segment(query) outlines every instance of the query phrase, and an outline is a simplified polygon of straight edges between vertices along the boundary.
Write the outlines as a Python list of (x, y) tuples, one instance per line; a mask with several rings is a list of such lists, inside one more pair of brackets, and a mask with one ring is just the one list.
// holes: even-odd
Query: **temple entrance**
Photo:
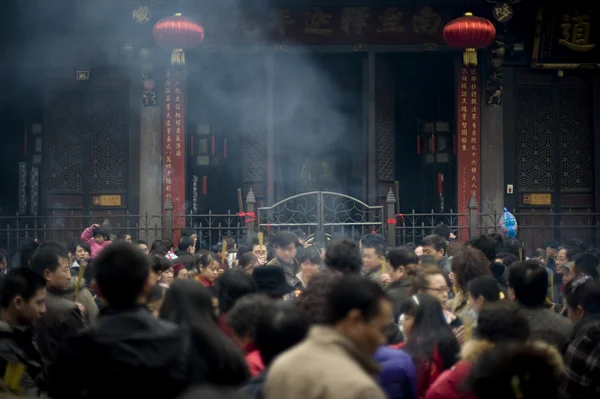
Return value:
[(274, 105), (275, 149), (275, 193), (277, 201), (302, 192), (317, 191), (332, 191), (346, 194), (362, 198), (364, 151), (362, 125), (362, 80), (361, 76), (362, 58), (357, 54), (284, 54), (276, 56), (275, 65)]

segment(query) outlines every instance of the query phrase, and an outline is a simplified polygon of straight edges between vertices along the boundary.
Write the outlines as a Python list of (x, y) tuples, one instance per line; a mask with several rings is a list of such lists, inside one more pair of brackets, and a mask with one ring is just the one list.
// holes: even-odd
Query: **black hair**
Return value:
[(244, 268), (258, 261), (256, 256), (251, 252), (244, 252), (238, 259), (238, 266), (242, 268)]
[(362, 268), (362, 258), (358, 244), (354, 241), (349, 239), (337, 239), (332, 241), (327, 245), (324, 262), (326, 267), (332, 270), (336, 270), (345, 274), (359, 274)]
[(151, 269), (155, 274), (160, 274), (168, 270), (173, 266), (172, 261), (164, 256), (157, 255), (151, 254), (153, 255), (149, 255), (149, 261)]
[(191, 228), (183, 228), (181, 231), (181, 237), (192, 237), (193, 235), (197, 235), (195, 229)]
[(517, 301), (524, 306), (529, 307), (535, 307), (543, 305), (545, 303), (548, 291), (548, 281), (549, 277), (546, 268), (540, 262), (533, 260), (527, 260), (527, 261), (515, 263), (510, 267), (509, 272), (508, 281), (509, 287), (513, 289)]
[(464, 291), (466, 290), (470, 281), (477, 277), (485, 275), (491, 275), (490, 262), (482, 252), (474, 247), (466, 246), (457, 254), (451, 259), (451, 269), (454, 274), (457, 287)]
[(282, 230), (275, 235), (272, 242), (273, 247), (281, 248), (286, 247), (293, 243), (295, 244), (299, 238), (292, 232), (287, 230)]
[(167, 252), (172, 250), (174, 249), (174, 245), (173, 241), (169, 238), (163, 238), (162, 241), (163, 245)]
[(483, 297), (486, 303), (494, 302), (500, 300), (500, 289), (496, 280), (496, 279), (490, 276), (481, 276), (471, 280), (468, 284), (468, 291), (474, 299), (478, 299), (479, 297)]
[(309, 247), (303, 250), (298, 258), (299, 263), (303, 263), (308, 262), (312, 264), (320, 265), (321, 263), (321, 258), (320, 253), (318, 249), (311, 247)]
[(386, 255), (386, 242), (384, 237), (380, 235), (376, 234), (369, 234), (364, 236), (361, 240), (362, 247), (363, 249), (368, 248), (373, 248), (378, 256), (382, 257)]
[(409, 242), (404, 244), (404, 248), (405, 248), (410, 251), (414, 252), (417, 246), (414, 242)]
[(585, 274), (593, 278), (598, 278), (598, 266), (600, 266), (600, 259), (595, 255), (591, 253), (582, 253), (574, 257), (574, 267), (577, 273)]
[(460, 346), (456, 338), (444, 316), (443, 310), (438, 300), (429, 294), (424, 293), (409, 297), (403, 302), (400, 308), (400, 313), (414, 317), (414, 323), (410, 334), (403, 349), (411, 356), (418, 368), (425, 363), (433, 361), (436, 348), (441, 356), (443, 368), (440, 372), (450, 368), (456, 363), (460, 350)]
[(233, 332), (239, 337), (249, 338), (252, 342), (255, 337), (257, 322), (261, 315), (269, 311), (270, 307), (274, 305), (274, 300), (263, 294), (250, 294), (239, 299), (227, 314), (227, 322)]
[(152, 302), (165, 299), (164, 298), (166, 293), (166, 288), (160, 285), (156, 285), (152, 287), (151, 288), (146, 297), (146, 303)]
[(78, 247), (80, 247), (85, 251), (89, 253), (87, 254), (91, 254), (91, 249), (90, 245), (87, 242), (83, 241), (79, 241), (81, 242), (76, 242), (72, 245), (71, 250), (71, 252), (74, 256)]
[[(247, 253), (252, 252), (253, 246), (251, 245), (241, 244), (243, 245), (238, 246), (238, 258), (243, 254)], [(258, 245), (257, 243), (256, 245)]]
[(40, 242), (37, 240), (30, 240), (20, 244), (18, 251), (19, 253), (19, 265), (12, 265), (18, 268), (18, 266), (25, 267), (29, 265), (31, 258), (36, 250), (40, 246)]
[(131, 233), (130, 233), (126, 231), (119, 231), (116, 236), (116, 241), (125, 241), (125, 240), (127, 236), (131, 236)]
[(138, 299), (143, 292), (146, 283), (150, 272), (150, 263), (147, 257), (136, 248), (127, 242), (117, 242), (103, 249), (96, 259), (94, 264), (95, 270), (95, 279), (98, 285), (103, 298), (107, 301), (110, 308), (124, 309), (134, 307)]
[(360, 311), (364, 320), (368, 321), (377, 316), (380, 311), (380, 305), (381, 299), (390, 301), (387, 295), (379, 284), (361, 276), (353, 275), (347, 275), (334, 286), (326, 299), (325, 304), (326, 324), (331, 325), (335, 325), (346, 317), (350, 311), (355, 309)]
[(254, 343), (259, 351), (265, 366), (269, 366), (274, 358), (288, 349), (302, 341), (306, 336), (308, 332), (310, 324), (308, 316), (303, 310), (297, 307), (294, 303), (288, 302), (276, 301), (272, 305), (266, 312), (260, 315), (257, 321)]
[(423, 266), (436, 266), (437, 268), (437, 261), (436, 261), (434, 256), (432, 255), (422, 255), (418, 257), (419, 261), (419, 263)]
[(310, 318), (311, 324), (326, 324), (326, 299), (333, 288), (343, 277), (343, 274), (339, 271), (331, 269), (325, 269), (312, 277), (309, 282), (307, 287), (303, 291), (298, 300), (298, 306), (305, 311)]
[(232, 269), (230, 270), (226, 270), (217, 282), (217, 294), (219, 305), (219, 310), (221, 314), (228, 313), (239, 299), (247, 295), (257, 292), (257, 286), (255, 281), (251, 275), (240, 269)]
[(132, 243), (137, 246), (142, 245), (144, 245), (148, 247), (148, 245), (147, 241), (141, 240), (137, 240)]
[(108, 231), (103, 227), (94, 227), (92, 231), (92, 236), (95, 237), (103, 237), (106, 241), (110, 241), (110, 235)]
[(575, 246), (565, 246), (564, 249), (566, 249), (566, 257), (569, 262), (574, 260), (576, 256), (584, 252), (584, 250), (579, 247)]
[(165, 256), (167, 253), (166, 249), (162, 241), (163, 240), (155, 240), (152, 244), (150, 248), (150, 253), (156, 255)]
[(566, 304), (572, 309), (577, 309), (580, 305), (586, 316), (591, 315), (596, 315), (600, 314), (600, 283), (596, 280), (592, 279), (588, 276), (585, 276), (569, 282), (565, 288), (566, 298)]
[(566, 247), (567, 246), (577, 248), (579, 252), (584, 252), (587, 250), (587, 246), (586, 245), (582, 240), (578, 239), (572, 239), (565, 242)]
[(477, 321), (477, 326), (475, 330), (475, 337), (495, 343), (507, 341), (519, 341), (524, 342), (529, 338), (530, 330), (528, 320), (522, 313), (518, 305), (510, 301), (502, 300), (504, 301), (498, 301), (484, 305), (479, 313)]
[(196, 254), (193, 259), (193, 270), (197, 271), (201, 271), (201, 270), (206, 268), (212, 264), (213, 262), (219, 263), (215, 256), (213, 254), (209, 253), (206, 253), (202, 254)]
[(561, 392), (564, 365), (561, 356), (555, 348), (545, 343), (537, 341), (525, 343), (503, 343), (482, 354), (475, 362), (469, 374), (464, 383), (464, 392), (481, 399), (533, 399), (537, 398), (552, 399), (558, 399), (562, 397)]
[(544, 243), (544, 248), (550, 248), (556, 250), (559, 248), (559, 243), (556, 241), (551, 241)]
[(496, 259), (500, 260), (503, 265), (507, 267), (509, 267), (514, 263), (519, 261), (519, 260), (518, 256), (508, 252), (501, 252), (496, 255)]
[(394, 270), (397, 270), (401, 267), (406, 267), (411, 264), (418, 264), (419, 260), (415, 253), (411, 251), (405, 247), (398, 247), (400, 248), (395, 248), (389, 251), (386, 257), (388, 261)]
[(21, 267), (12, 270), (7, 273), (3, 280), (0, 292), (0, 308), (5, 309), (9, 307), (10, 303), (15, 297), (20, 296), (25, 302), (29, 302), (35, 295), (38, 290), (45, 287), (45, 281), (40, 275), (31, 269), (26, 267)]
[(440, 236), (434, 234), (425, 237), (420, 245), (425, 246), (431, 247), (436, 251), (444, 250), (444, 255), (448, 254), (447, 253), (447, 241), (443, 238)]
[(187, 251), (189, 247), (193, 247), (194, 245), (194, 241), (191, 237), (185, 236), (181, 237), (178, 243), (178, 250), (182, 252), (186, 252)]
[[(174, 323), (191, 332), (193, 353), (192, 359), (200, 357), (201, 361), (190, 361), (194, 365), (198, 365), (190, 373), (192, 382), (201, 379), (207, 383), (218, 385), (239, 385), (249, 378), (248, 370), (242, 354), (230, 338), (223, 334), (220, 328), (213, 308), (211, 291), (197, 282), (192, 280), (176, 279), (167, 291), (160, 313), (160, 318)], [(219, 380), (212, 380), (206, 381), (207, 370), (202, 365), (211, 365), (210, 375), (217, 379), (225, 379), (225, 381)]]
[(493, 262), (496, 258), (497, 243), (490, 237), (486, 235), (481, 235), (478, 237), (476, 237), (468, 241), (467, 245), (468, 245), (481, 251), (490, 262)]
[(33, 270), (41, 276), (44, 277), (45, 270), (49, 270), (50, 272), (54, 272), (60, 267), (60, 258), (68, 258), (68, 251), (63, 245), (57, 242), (48, 241), (39, 246), (31, 258), (30, 265)]

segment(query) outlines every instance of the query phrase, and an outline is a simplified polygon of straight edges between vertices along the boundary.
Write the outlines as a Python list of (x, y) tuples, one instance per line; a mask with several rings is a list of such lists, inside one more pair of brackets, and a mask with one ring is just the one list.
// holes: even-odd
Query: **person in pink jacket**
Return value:
[(100, 252), (103, 248), (111, 244), (110, 236), (106, 230), (101, 227), (97, 224), (93, 224), (93, 225), (85, 229), (81, 235), (81, 240), (89, 244), (91, 251), (90, 258), (95, 258)]

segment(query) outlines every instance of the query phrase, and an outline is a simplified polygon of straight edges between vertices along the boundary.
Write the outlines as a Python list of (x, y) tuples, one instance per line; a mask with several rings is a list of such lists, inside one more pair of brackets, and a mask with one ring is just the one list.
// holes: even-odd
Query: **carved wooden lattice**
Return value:
[(127, 117), (127, 90), (118, 89), (98, 89), (93, 91), (91, 107), (90, 140), (89, 146), (90, 152), (90, 191), (95, 192), (102, 192), (125, 191), (127, 172), (126, 158), (128, 134)]
[(589, 90), (584, 86), (560, 89), (559, 125), (560, 131), (560, 170), (561, 174), (560, 183), (561, 190), (593, 190), (593, 185), (592, 132), (592, 120), (591, 107), (592, 101)]
[(264, 92), (264, 81), (259, 79), (247, 89), (247, 96), (243, 104), (244, 111), (242, 124), (243, 142), (243, 179), (244, 183), (251, 182), (261, 181), (265, 180), (266, 162), (267, 129), (266, 124), (266, 108)]
[(553, 129), (552, 88), (526, 87), (520, 87), (517, 91), (516, 107), (517, 111), (516, 125), (517, 133), (517, 162), (520, 190), (537, 190), (547, 191), (555, 189), (555, 150)]
[(377, 135), (378, 144), (378, 178), (382, 180), (394, 180), (396, 172), (395, 169), (395, 120), (394, 81), (392, 75), (384, 72), (376, 74)]
[(50, 100), (48, 121), (49, 129), (47, 140), (48, 144), (46, 157), (48, 168), (47, 177), (49, 192), (79, 192), (83, 190), (83, 161), (84, 163), (82, 140), (82, 123), (84, 100), (84, 93), (80, 91), (66, 90), (55, 90)]

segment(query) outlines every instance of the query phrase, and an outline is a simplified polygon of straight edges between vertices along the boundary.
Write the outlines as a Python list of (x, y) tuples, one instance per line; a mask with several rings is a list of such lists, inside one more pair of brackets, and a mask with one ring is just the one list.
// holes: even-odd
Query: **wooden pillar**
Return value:
[(266, 199), (268, 205), (273, 205), (276, 201), (274, 193), (275, 173), (275, 141), (274, 108), (274, 96), (275, 62), (275, 54), (268, 54), (266, 57), (266, 100), (267, 152), (267, 176)]
[(481, 197), (480, 206), (483, 214), (498, 214), (502, 213), (504, 205), (504, 194), (506, 190), (504, 184), (504, 174), (503, 113), (503, 105), (489, 105), (486, 103), (481, 105)]
[(366, 90), (365, 96), (367, 117), (367, 194), (368, 205), (378, 205), (378, 191), (377, 168), (377, 130), (376, 122), (377, 118), (376, 109), (376, 77), (375, 73), (376, 63), (376, 54), (369, 50), (364, 66), (364, 75), (367, 83), (365, 88)]
[[(595, 212), (600, 212), (600, 137), (600, 112), (593, 112), (593, 144), (594, 148), (593, 155), (594, 172), (594, 200)], [(600, 75), (598, 72), (594, 72), (593, 79), (593, 110), (598, 110), (600, 107)]]

